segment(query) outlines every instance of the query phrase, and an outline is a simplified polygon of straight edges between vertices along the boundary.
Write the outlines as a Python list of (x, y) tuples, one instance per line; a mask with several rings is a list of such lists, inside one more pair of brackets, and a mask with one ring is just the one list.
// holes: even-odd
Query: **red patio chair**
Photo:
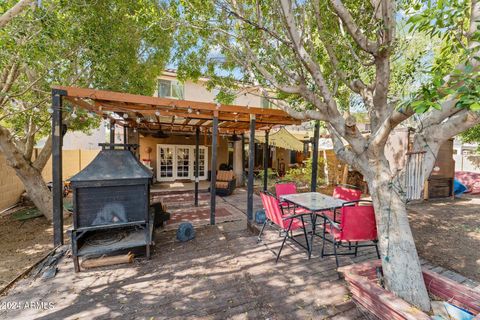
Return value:
[[(274, 196), (265, 192), (261, 192), (261, 198), (266, 214), (266, 219), (258, 237), (258, 242), (260, 242), (264, 230), (267, 224), (275, 227), (284, 233), (283, 241), (276, 258), (277, 263), (287, 238), (307, 250), (307, 257), (309, 252), (309, 245), (304, 217), (305, 214), (284, 215), (278, 199)], [(306, 246), (294, 238), (302, 235), (302, 234), (293, 235), (293, 232), (301, 229), (305, 238)]]
[[(294, 182), (285, 182), (281, 183), (277, 183), (275, 186), (275, 191), (277, 199), (280, 201), (280, 206), (284, 209), (288, 209), (287, 213), (292, 214), (290, 213), (297, 214), (309, 213), (309, 211), (302, 208), (298, 208), (294, 206), (292, 206), (289, 202), (285, 201), (282, 201), (281, 198), (283, 196), (292, 194), (296, 194), (297, 192), (296, 186)], [(293, 213), (291, 210), (289, 209), (293, 209)]]
[[(359, 189), (355, 189), (351, 187), (349, 187), (345, 185), (338, 185), (334, 188), (332, 197), (338, 199), (351, 202), (358, 201), (360, 200), (362, 193), (363, 192)], [(323, 214), (329, 216), (333, 221), (338, 222), (337, 218), (338, 214), (337, 210), (335, 210), (331, 211), (323, 212)]]
[(297, 194), (297, 191), (295, 183), (291, 182), (286, 182), (282, 183), (276, 183), (275, 186), (275, 190), (276, 196), (280, 201), (280, 206), (289, 208), (289, 203), (285, 201), (281, 201), (281, 196), (293, 194)]
[(362, 193), (363, 192), (359, 189), (351, 188), (344, 185), (338, 185), (334, 188), (332, 197), (339, 199), (347, 201), (353, 201), (360, 200)]
[[(358, 247), (365, 247), (374, 246), (378, 257), (380, 259), (377, 243), (378, 243), (374, 209), (370, 201), (364, 201), (360, 202), (355, 202), (356, 206), (351, 203), (345, 203), (341, 210), (341, 223), (336, 223), (327, 216), (324, 217), (323, 233), (322, 256), (335, 256), (337, 267), (338, 269), (338, 255), (357, 255)], [(333, 253), (325, 253), (325, 241), (333, 243)], [(337, 252), (338, 247), (343, 247), (348, 248), (348, 252)], [(352, 247), (355, 249), (354, 252), (350, 252)], [(327, 233), (331, 239), (327, 239)]]

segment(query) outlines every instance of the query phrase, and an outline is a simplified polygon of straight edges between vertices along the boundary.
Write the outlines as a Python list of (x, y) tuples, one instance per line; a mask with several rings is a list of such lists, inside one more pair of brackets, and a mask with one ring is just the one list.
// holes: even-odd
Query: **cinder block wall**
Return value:
[(0, 211), (1, 211), (13, 205), (18, 202), (19, 198), (24, 190), (23, 185), (19, 178), (17, 177), (15, 172), (12, 168), (7, 165), (4, 155), (0, 152)]
[[(62, 162), (63, 180), (68, 179), (80, 171), (88, 165), (96, 156), (100, 150), (63, 150), (62, 157)], [(42, 171), (42, 175), (45, 181), (52, 181), (52, 168), (51, 157)]]

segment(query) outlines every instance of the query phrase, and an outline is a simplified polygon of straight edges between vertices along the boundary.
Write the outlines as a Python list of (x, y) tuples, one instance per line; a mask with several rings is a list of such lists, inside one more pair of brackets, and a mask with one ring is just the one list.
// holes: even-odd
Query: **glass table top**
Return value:
[(297, 205), (307, 209), (311, 211), (318, 211), (331, 209), (339, 207), (347, 201), (340, 200), (324, 194), (316, 192), (309, 192), (305, 193), (299, 193), (281, 196), (280, 198), (285, 201), (290, 202)]

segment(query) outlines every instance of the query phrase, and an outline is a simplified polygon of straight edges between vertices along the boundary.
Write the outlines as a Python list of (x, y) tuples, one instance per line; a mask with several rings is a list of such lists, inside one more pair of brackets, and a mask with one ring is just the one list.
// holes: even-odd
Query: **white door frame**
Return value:
[[(157, 181), (174, 181), (176, 178), (176, 150), (175, 145), (161, 144), (157, 144), (157, 165), (156, 163), (157, 171)], [(161, 170), (160, 169), (161, 160), (160, 162), (160, 149), (163, 148), (168, 148), (172, 149), (172, 177), (161, 177), (160, 174)]]
[[(189, 179), (193, 181), (195, 180), (195, 173), (194, 160), (195, 162), (194, 155), (195, 145), (184, 145), (162, 144), (157, 144), (157, 166), (156, 164), (157, 172), (157, 181), (162, 182), (170, 181), (174, 181), (178, 179)], [(172, 173), (172, 177), (160, 177), (160, 148), (171, 148), (173, 153)], [(177, 166), (177, 148), (187, 148), (189, 151), (189, 171), (190, 173), (188, 177), (178, 177)], [(200, 150), (204, 150), (205, 159), (205, 163), (203, 172), (199, 171), (199, 180), (206, 180), (208, 173), (208, 146), (199, 146)]]

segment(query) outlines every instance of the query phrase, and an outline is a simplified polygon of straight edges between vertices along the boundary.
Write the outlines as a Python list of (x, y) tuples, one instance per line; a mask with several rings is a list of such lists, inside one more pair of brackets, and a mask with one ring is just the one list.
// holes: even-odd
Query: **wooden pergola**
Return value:
[[(268, 149), (268, 133), (271, 128), (280, 125), (290, 125), (301, 124), (300, 120), (294, 119), (282, 110), (230, 105), (147, 96), (85, 88), (56, 86), (52, 88), (52, 152), (54, 241), (55, 245), (63, 244), (63, 192), (62, 169), (62, 146), (64, 126), (63, 122), (64, 102), (70, 103), (73, 107), (69, 112), (75, 112), (75, 108), (80, 108), (109, 120), (111, 124), (110, 137), (110, 143), (113, 149), (115, 124), (124, 127), (124, 139), (128, 130), (144, 129), (152, 131), (169, 130), (173, 132), (195, 133), (196, 139), (197, 157), (200, 137), (200, 132), (210, 133), (212, 137), (211, 142), (212, 151), (211, 172), (215, 174), (217, 163), (216, 159), (218, 134), (241, 134), (243, 146), (245, 132), (249, 131), (249, 166), (247, 188), (247, 218), (249, 227), (253, 221), (253, 188), (254, 176), (253, 172), (255, 147), (255, 130), (265, 130), (264, 159), (264, 189), (267, 189)], [(215, 218), (216, 174), (211, 175), (211, 208), (210, 223), (215, 224)], [(199, 174), (198, 167), (199, 159), (197, 158), (195, 170), (195, 205), (198, 205), (198, 192)]]
[(174, 99), (168, 98), (136, 95), (132, 94), (75, 87), (53, 87), (53, 90), (66, 93), (63, 99), (78, 107), (110, 119), (116, 123), (130, 128), (163, 129), (169, 129), (173, 131), (188, 132), (194, 132), (196, 128), (200, 128), (204, 131), (212, 131), (214, 118), (218, 119), (218, 129), (220, 133), (242, 133), (250, 130), (250, 118), (255, 116), (255, 130), (267, 130), (277, 125), (283, 125), (300, 124), (300, 121), (292, 118), (285, 111), (274, 109), (266, 109), (255, 107), (250, 107)]

